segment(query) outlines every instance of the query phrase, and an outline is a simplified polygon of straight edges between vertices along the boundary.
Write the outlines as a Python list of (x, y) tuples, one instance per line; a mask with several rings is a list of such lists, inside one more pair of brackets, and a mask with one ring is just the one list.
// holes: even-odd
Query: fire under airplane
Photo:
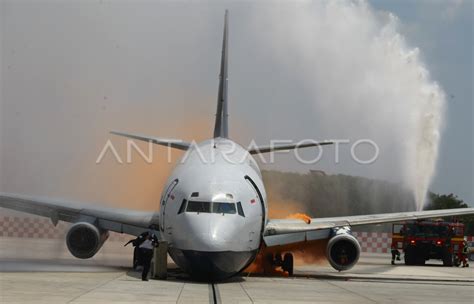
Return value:
[[(327, 142), (313, 143), (299, 146), (289, 145), (258, 147), (247, 150), (229, 139), (228, 124), (227, 76), (228, 32), (228, 19), (226, 11), (225, 18), (216, 117), (213, 138), (194, 145), (182, 141), (116, 132), (114, 134), (186, 151), (186, 159), (178, 163), (167, 181), (161, 196), (159, 211), (146, 212), (106, 207), (100, 207), (96, 204), (88, 204), (0, 192), (0, 207), (6, 208), (50, 218), (55, 226), (59, 220), (72, 223), (66, 235), (67, 247), (73, 256), (83, 259), (92, 258), (108, 238), (109, 231), (138, 235), (153, 225), (158, 225), (160, 239), (168, 242), (169, 254), (179, 267), (196, 279), (211, 280), (221, 280), (239, 273), (253, 262), (260, 249), (327, 239), (326, 256), (330, 264), (337, 270), (348, 270), (358, 262), (360, 246), (357, 240), (351, 233), (350, 226), (385, 223), (416, 219), (474, 214), (473, 208), (332, 217), (328, 218), (313, 218), (309, 221), (294, 219), (269, 219), (266, 193), (260, 170), (252, 155), (262, 153), (331, 144)], [(290, 274), (293, 270), (293, 257), (291, 252), (282, 252), (269, 260), (273, 266), (279, 265)], [(212, 159), (211, 163), (203, 160)]]

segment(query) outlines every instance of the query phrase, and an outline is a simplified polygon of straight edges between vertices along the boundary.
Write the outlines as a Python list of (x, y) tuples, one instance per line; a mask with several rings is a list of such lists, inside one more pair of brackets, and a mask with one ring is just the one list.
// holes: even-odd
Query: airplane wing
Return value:
[(84, 220), (95, 224), (99, 227), (106, 230), (134, 235), (139, 235), (152, 224), (158, 224), (158, 214), (154, 212), (137, 211), (125, 209), (106, 207), (99, 204), (90, 204), (67, 201), (68, 200), (58, 200), (14, 194), (0, 193), (0, 207), (50, 218), (55, 226), (59, 220), (72, 223)]
[(279, 219), (269, 220), (265, 228), (264, 237), (267, 246), (281, 245), (304, 241), (328, 238), (331, 228), (335, 228), (347, 226), (352, 226), (398, 222), (401, 221), (423, 219), (436, 217), (455, 216), (474, 214), (474, 208), (459, 208), (457, 209), (446, 209), (440, 210), (420, 211), (363, 215), (347, 216), (327, 218), (314, 218), (308, 223), (302, 220), (294, 219)]

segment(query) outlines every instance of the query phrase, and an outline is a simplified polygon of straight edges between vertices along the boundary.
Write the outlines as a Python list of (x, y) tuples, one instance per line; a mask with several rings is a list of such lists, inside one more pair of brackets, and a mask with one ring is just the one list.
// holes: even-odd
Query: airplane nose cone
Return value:
[(256, 254), (256, 251), (252, 251), (234, 252), (230, 251), (216, 252), (211, 252), (188, 250), (171, 249), (170, 254), (178, 265), (186, 272), (190, 274), (193, 279), (212, 282), (213, 281), (219, 281), (231, 277), (245, 268), (254, 258)]
[(225, 212), (226, 208), (221, 212), (187, 212), (181, 215), (180, 227), (173, 232), (173, 242), (169, 249), (169, 253), (177, 265), (194, 279), (202, 281), (219, 281), (230, 277), (240, 272), (252, 262), (257, 253), (258, 246), (253, 246), (252, 240), (257, 244), (259, 240), (250, 239), (250, 233), (246, 226), (247, 222), (236, 212)]
[(188, 236), (185, 243), (186, 247), (175, 246), (169, 249), (169, 253), (178, 266), (187, 273), (194, 279), (202, 281), (218, 281), (231, 277), (244, 269), (256, 256), (257, 250), (250, 250), (247, 243), (242, 241), (241, 231), (238, 225), (232, 221), (233, 216), (225, 216), (214, 214), (201, 214), (189, 218), (187, 231), (193, 231), (192, 235)]
[(242, 237), (241, 232), (241, 226), (231, 220), (235, 217), (229, 216), (223, 216), (215, 214), (201, 214), (190, 217), (186, 223), (184, 231), (192, 231), (192, 235), (187, 235), (183, 236), (187, 245), (186, 247), (201, 251), (208, 251), (212, 252), (229, 250), (234, 251), (236, 250), (235, 245), (239, 246)]

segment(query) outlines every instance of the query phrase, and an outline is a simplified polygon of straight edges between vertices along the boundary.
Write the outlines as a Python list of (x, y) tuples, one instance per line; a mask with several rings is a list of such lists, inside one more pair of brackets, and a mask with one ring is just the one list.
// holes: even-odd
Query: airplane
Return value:
[[(66, 244), (71, 254), (78, 258), (85, 259), (93, 257), (100, 249), (109, 236), (109, 231), (128, 234), (136, 236), (156, 225), (160, 240), (168, 242), (168, 253), (177, 265), (195, 280), (218, 281), (236, 275), (252, 263), (263, 248), (276, 248), (286, 245), (327, 239), (326, 256), (331, 266), (339, 271), (350, 269), (358, 262), (361, 249), (358, 241), (351, 233), (352, 226), (387, 223), (416, 219), (473, 214), (474, 208), (466, 208), (319, 218), (312, 218), (308, 221), (296, 219), (268, 219), (267, 197), (261, 173), (253, 155), (270, 152), (315, 146), (330, 145), (330, 141), (315, 142), (301, 146), (289, 144), (276, 146), (264, 146), (245, 149), (230, 139), (228, 124), (228, 11), (225, 15), (216, 115), (213, 137), (197, 144), (171, 139), (113, 131), (113, 134), (185, 151), (183, 159), (177, 163), (165, 185), (161, 197), (159, 210), (149, 212), (100, 206), (100, 204), (81, 203), (60, 199), (43, 198), (11, 193), (0, 193), (0, 207), (6, 208), (50, 218), (54, 226), (60, 221), (72, 223), (66, 235)], [(280, 255), (272, 256), (270, 262), (273, 266), (283, 265), (283, 269), (291, 274), (293, 270), (293, 255), (288, 251), (282, 259)]]

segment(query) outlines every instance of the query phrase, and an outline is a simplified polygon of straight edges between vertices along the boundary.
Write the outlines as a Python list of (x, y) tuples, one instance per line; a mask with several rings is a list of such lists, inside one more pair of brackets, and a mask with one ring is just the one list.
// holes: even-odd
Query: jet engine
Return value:
[(359, 258), (361, 249), (359, 243), (356, 238), (352, 235), (350, 229), (346, 227), (342, 227), (344, 228), (339, 228), (332, 231), (332, 236), (329, 240), (327, 245), (326, 254), (328, 260), (332, 267), (337, 270), (340, 271), (351, 269), (357, 262)]
[(93, 257), (98, 251), (102, 247), (103, 243), (107, 240), (109, 236), (109, 232), (107, 230), (103, 230), (92, 224), (87, 222), (77, 222), (71, 226), (67, 234), (66, 239), (67, 246), (72, 255), (78, 258), (85, 259)]

